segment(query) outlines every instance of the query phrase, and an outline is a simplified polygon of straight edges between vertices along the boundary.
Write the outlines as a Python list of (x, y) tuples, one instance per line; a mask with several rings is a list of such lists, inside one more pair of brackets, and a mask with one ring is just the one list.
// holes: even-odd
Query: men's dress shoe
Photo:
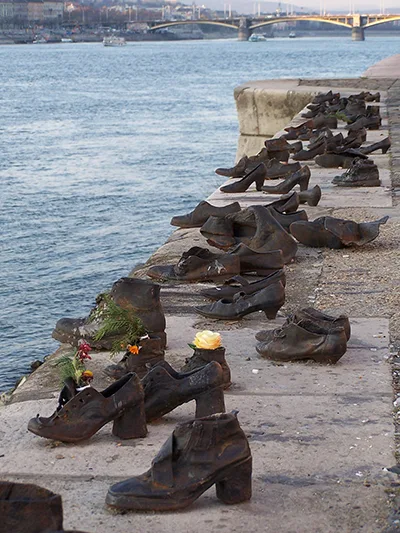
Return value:
[(115, 364), (109, 365), (103, 370), (105, 374), (115, 379), (119, 379), (128, 373), (133, 372), (141, 379), (147, 372), (149, 367), (153, 366), (157, 363), (164, 360), (164, 349), (160, 338), (147, 336), (146, 338), (140, 339), (138, 346), (139, 352), (138, 354), (134, 354), (127, 351), (119, 363)]
[(39, 436), (64, 442), (76, 442), (88, 439), (107, 423), (113, 421), (113, 434), (122, 439), (140, 438), (146, 436), (147, 432), (144, 410), (144, 392), (137, 374), (128, 374), (101, 392), (91, 387), (86, 387), (77, 394), (58, 411), (48, 418), (38, 416), (29, 421), (28, 430)]
[(373, 222), (357, 223), (353, 221), (340, 219), (326, 216), (318, 218), (312, 222), (294, 222), (290, 227), (290, 232), (298, 241), (307, 246), (316, 247), (326, 247), (334, 249), (339, 249), (344, 247), (354, 245), (361, 246), (375, 239), (379, 234), (380, 225), (386, 223), (389, 217), (387, 216)]
[[(270, 252), (278, 250), (282, 250), (283, 260), (285, 264), (291, 261), (294, 257), (297, 251), (297, 246), (294, 240), (282, 227), (267, 208), (260, 206), (251, 206), (236, 213), (219, 220), (224, 220), (226, 224), (226, 235), (223, 235), (219, 226), (216, 231), (211, 217), (202, 227), (200, 231), (209, 244), (218, 248), (226, 249), (227, 241), (233, 236), (237, 243), (243, 243), (254, 251), (258, 253)], [(249, 254), (246, 252), (240, 251), (241, 256)], [(243, 266), (242, 261), (243, 257), (241, 257), (241, 269)], [(238, 250), (235, 255), (239, 254)], [(271, 268), (270, 264), (267, 268)]]
[(297, 141), (293, 143), (290, 143), (289, 152), (292, 153), (296, 154), (297, 153), (303, 149), (303, 145), (302, 141)]
[(320, 104), (325, 102), (329, 102), (336, 99), (340, 98), (340, 93), (333, 93), (332, 90), (331, 90), (326, 93), (322, 94), (319, 94), (314, 97), (312, 101), (312, 104)]
[(245, 192), (254, 182), (256, 185), (256, 190), (260, 191), (266, 177), (266, 166), (262, 163), (255, 168), (246, 174), (243, 178), (239, 180), (224, 186), (220, 187), (220, 192), (231, 193), (236, 193)]
[(381, 118), (378, 116), (372, 116), (368, 117), (364, 116), (360, 116), (357, 120), (352, 123), (345, 126), (345, 130), (346, 129), (350, 131), (354, 131), (359, 130), (363, 128), (366, 128), (370, 130), (376, 130), (380, 128), (381, 122)]
[(360, 152), (361, 152), (366, 155), (380, 149), (382, 150), (382, 154), (386, 154), (391, 145), (391, 142), (389, 137), (387, 137), (381, 141), (360, 148)]
[(284, 265), (283, 253), (280, 249), (274, 250), (254, 250), (243, 243), (241, 243), (231, 248), (228, 253), (240, 257), (240, 270), (241, 274), (248, 273), (254, 273), (260, 276), (267, 276), (281, 269), (283, 269)]
[(353, 162), (352, 166), (344, 173), (333, 178), (332, 183), (339, 186), (346, 187), (378, 187), (382, 184), (379, 178), (379, 172), (377, 167), (373, 161), (360, 159), (356, 158)]
[(225, 320), (235, 320), (257, 311), (264, 311), (265, 315), (270, 319), (274, 319), (285, 301), (285, 289), (281, 281), (277, 281), (252, 294), (236, 293), (232, 299), (222, 299), (211, 304), (210, 305), (195, 307), (195, 311), (201, 315), (210, 318)]
[(311, 321), (305, 319), (296, 323), (292, 321), (286, 324), (280, 329), (275, 331), (272, 339), (259, 343), (256, 347), (257, 352), (263, 357), (271, 360), (284, 362), (305, 360), (310, 359), (320, 363), (335, 364), (345, 353), (347, 349), (347, 340), (345, 331), (342, 327), (334, 328), (330, 328), (329, 331)]
[[(265, 179), (273, 179), (284, 178), (288, 176), (301, 169), (301, 166), (299, 162), (293, 163), (282, 163), (276, 159), (272, 159), (265, 165), (266, 171)], [(261, 188), (260, 188), (256, 190), (261, 190)]]
[[(192, 356), (185, 359), (185, 363), (181, 368), (179, 372), (185, 374), (194, 372), (202, 369), (212, 362), (216, 362), (222, 367), (223, 377), (222, 385), (223, 389), (229, 388), (231, 384), (231, 372), (225, 356), (225, 348), (221, 346), (221, 347), (214, 349), (209, 349), (195, 348)], [(160, 364), (165, 365), (165, 362)]]
[(309, 167), (306, 164), (304, 167), (289, 176), (281, 182), (274, 186), (266, 185), (262, 187), (262, 191), (269, 194), (286, 194), (290, 192), (296, 185), (300, 185), (300, 191), (307, 190), (311, 174)]
[(216, 174), (227, 177), (242, 177), (245, 175), (249, 162), (248, 156), (243, 156), (234, 167), (228, 168), (217, 168), (215, 171)]
[[(164, 348), (166, 344), (165, 318), (160, 299), (160, 286), (150, 281), (136, 278), (123, 277), (113, 284), (110, 294), (111, 299), (119, 306), (125, 309), (131, 309), (139, 317), (148, 333), (152, 333), (161, 338)], [(95, 340), (96, 335), (103, 325), (103, 321), (101, 317), (102, 308), (106, 305), (101, 295), (97, 299), (98, 304), (87, 318), (63, 318), (58, 321), (52, 334), (53, 338), (62, 343), (70, 344), (77, 347), (82, 339), (89, 343), (93, 349), (111, 349), (116, 337), (111, 335), (105, 335), (101, 340)]]
[(296, 161), (306, 161), (314, 159), (317, 155), (321, 155), (326, 151), (327, 147), (327, 143), (326, 139), (322, 139), (317, 145), (310, 149), (303, 149), (292, 156), (292, 159)]
[(198, 247), (194, 247), (182, 254), (181, 258), (176, 265), (159, 265), (150, 267), (147, 272), (148, 276), (159, 279), (194, 282), (199, 281), (225, 279), (240, 273), (240, 261), (239, 257), (227, 254), (215, 254), (206, 249)]
[(310, 206), (317, 206), (321, 198), (322, 193), (321, 188), (317, 185), (316, 185), (311, 189), (309, 189), (305, 191), (301, 191), (295, 194), (298, 194), (299, 203), (302, 204), (306, 203)]
[(206, 201), (201, 201), (193, 211), (188, 214), (180, 216), (176, 216), (171, 219), (171, 225), (183, 228), (201, 227), (207, 220), (211, 216), (222, 217), (228, 214), (240, 211), (241, 208), (239, 203), (235, 202), (226, 206), (220, 207), (213, 206)]
[(175, 371), (166, 363), (162, 363), (151, 368), (142, 380), (145, 397), (145, 409), (147, 423), (160, 418), (177, 407), (194, 399), (196, 400), (196, 418), (225, 411), (223, 387), (224, 376), (222, 367), (218, 362), (214, 361), (192, 372), (180, 373)]
[(273, 208), (268, 208), (274, 217), (285, 230), (289, 232), (290, 225), (294, 222), (302, 220), (307, 222), (308, 218), (306, 210), (301, 210), (294, 213), (285, 214), (279, 212)]
[(331, 116), (320, 113), (321, 114), (319, 114), (313, 118), (314, 128), (316, 129), (324, 127), (327, 127), (331, 129), (336, 129), (338, 125), (338, 121), (336, 117), (337, 116)]
[[(346, 315), (342, 315), (335, 317), (326, 314), (316, 309), (310, 307), (301, 309), (288, 316), (284, 325), (288, 325), (290, 322), (299, 323), (303, 320), (311, 321), (321, 328), (325, 329), (327, 333), (331, 329), (343, 328), (344, 329), (347, 341), (350, 339), (351, 333), (350, 321)], [(265, 330), (258, 332), (255, 336), (256, 339), (263, 342), (272, 340), (274, 337), (274, 332), (277, 330)], [(277, 328), (279, 331), (281, 328)]]
[(217, 414), (212, 416), (193, 420), (177, 426), (172, 434), (162, 447), (148, 471), (140, 475), (115, 484), (110, 487), (106, 499), (106, 504), (121, 510), (152, 511), (171, 511), (185, 508), (191, 504), (212, 485), (216, 485), (217, 498), (228, 504), (236, 504), (249, 500), (251, 496), (252, 459), (248, 441), (238, 422), (235, 414)]
[[(362, 154), (358, 151), (352, 154), (350, 151), (347, 151), (339, 154), (333, 153), (326, 153), (315, 157), (315, 162), (320, 166), (326, 168), (337, 168), (341, 167), (346, 169), (351, 167), (355, 159), (362, 157)], [(367, 156), (364, 157), (367, 158)]]
[(242, 276), (236, 276), (227, 281), (223, 286), (201, 290), (200, 294), (213, 300), (227, 299), (231, 299), (238, 293), (250, 295), (255, 293), (278, 281), (282, 283), (284, 287), (286, 284), (286, 278), (283, 269), (281, 269), (260, 280), (251, 283)]
[(281, 198), (263, 206), (267, 208), (273, 207), (277, 211), (281, 213), (292, 213), (296, 212), (300, 204), (299, 197), (297, 192), (292, 191)]

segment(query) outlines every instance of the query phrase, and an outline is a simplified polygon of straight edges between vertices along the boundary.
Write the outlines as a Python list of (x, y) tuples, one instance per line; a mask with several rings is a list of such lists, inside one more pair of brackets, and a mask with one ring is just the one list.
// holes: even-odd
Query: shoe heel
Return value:
[(388, 146), (389, 147), (382, 148), (382, 154), (386, 154), (390, 147)]
[(308, 190), (309, 179), (311, 179), (308, 177), (299, 181), (300, 191), (304, 191)]
[(267, 318), (271, 320), (274, 320), (276, 317), (281, 305), (280, 306), (274, 307), (269, 308), (264, 310), (264, 312)]
[(145, 411), (144, 402), (143, 398), (139, 403), (131, 407), (125, 409), (122, 414), (118, 418), (114, 420), (112, 432), (114, 436), (116, 436), (121, 439), (144, 438), (147, 434), (147, 429)]
[(233, 467), (224, 479), (216, 483), (216, 492), (217, 498), (226, 504), (235, 504), (250, 500), (252, 493), (252, 482), (251, 478), (252, 472), (252, 459), (251, 457), (240, 465)]
[(195, 418), (202, 418), (213, 414), (225, 412), (225, 408), (224, 395), (222, 386), (208, 391), (196, 397), (196, 409)]

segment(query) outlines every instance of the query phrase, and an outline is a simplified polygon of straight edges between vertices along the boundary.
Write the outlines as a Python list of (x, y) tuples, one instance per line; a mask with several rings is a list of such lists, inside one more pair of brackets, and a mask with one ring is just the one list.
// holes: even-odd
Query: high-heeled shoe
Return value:
[(122, 439), (140, 438), (146, 436), (147, 432), (144, 409), (144, 392), (137, 374), (130, 373), (125, 376), (101, 392), (91, 387), (86, 387), (77, 394), (58, 411), (48, 418), (38, 416), (29, 421), (28, 430), (39, 436), (64, 442), (77, 442), (88, 439), (107, 423), (113, 421), (113, 434)]
[(321, 198), (322, 193), (321, 188), (317, 185), (316, 185), (311, 189), (307, 190), (298, 192), (299, 203), (302, 204), (306, 203), (310, 206), (317, 206)]
[(386, 154), (388, 150), (391, 146), (391, 142), (389, 137), (386, 137), (386, 138), (382, 140), (372, 144), (368, 146), (362, 147), (360, 148), (360, 152), (361, 152), (366, 155), (380, 149), (382, 150), (382, 154)]
[(215, 483), (217, 498), (227, 504), (236, 504), (251, 499), (252, 458), (247, 438), (240, 427), (235, 414), (218, 414), (211, 416), (193, 420), (177, 426), (152, 462), (151, 469), (140, 475), (115, 484), (109, 488), (106, 500), (106, 504), (121, 510), (154, 511), (173, 511), (187, 507)]
[(297, 172), (293, 174), (280, 183), (274, 186), (263, 186), (262, 191), (269, 194), (286, 194), (290, 191), (297, 185), (299, 185), (301, 191), (307, 190), (311, 174), (309, 167), (306, 165)]
[(156, 365), (149, 370), (142, 380), (145, 398), (146, 421), (150, 422), (163, 416), (177, 407), (194, 399), (196, 400), (196, 418), (225, 411), (223, 387), (223, 370), (219, 362), (213, 361), (200, 369), (186, 373), (178, 373), (165, 364)]
[(236, 164), (234, 167), (226, 168), (217, 168), (215, 171), (216, 174), (227, 177), (240, 178), (244, 176), (246, 172), (246, 169), (249, 163), (249, 160), (247, 156), (243, 156)]
[(317, 155), (321, 155), (326, 151), (327, 147), (327, 139), (322, 139), (319, 143), (315, 143), (313, 149), (303, 149), (298, 152), (292, 156), (292, 159), (296, 161), (308, 161), (314, 159)]
[(260, 191), (266, 177), (266, 167), (262, 162), (254, 169), (249, 172), (241, 179), (233, 183), (220, 187), (220, 191), (227, 193), (238, 193), (245, 192), (254, 182), (256, 185), (256, 190)]
[[(265, 179), (275, 179), (284, 178), (299, 170), (300, 170), (301, 166), (299, 162), (292, 163), (286, 164), (282, 163), (276, 159), (270, 159), (265, 166), (266, 172)], [(261, 190), (260, 188), (256, 190)]]

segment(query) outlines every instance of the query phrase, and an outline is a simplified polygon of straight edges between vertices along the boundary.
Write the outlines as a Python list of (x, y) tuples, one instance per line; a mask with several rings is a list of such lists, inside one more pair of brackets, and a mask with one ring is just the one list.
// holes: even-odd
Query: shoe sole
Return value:
[(356, 187), (380, 187), (381, 185), (381, 181), (379, 180), (377, 180), (372, 181), (368, 181), (361, 183), (337, 183), (331, 182), (337, 186), (342, 187), (351, 187), (355, 188)]

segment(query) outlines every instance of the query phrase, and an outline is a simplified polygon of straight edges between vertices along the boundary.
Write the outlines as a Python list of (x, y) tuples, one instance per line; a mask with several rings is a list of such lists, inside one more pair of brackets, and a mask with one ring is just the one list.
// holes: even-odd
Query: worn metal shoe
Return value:
[(206, 249), (198, 247), (193, 247), (182, 254), (181, 258), (176, 265), (159, 265), (150, 267), (147, 272), (147, 275), (153, 278), (171, 280), (192, 282), (210, 280), (226, 279), (240, 273), (240, 261), (239, 257), (232, 255), (223, 253), (215, 254)]
[(276, 159), (270, 159), (265, 165), (266, 170), (265, 179), (274, 179), (285, 178), (300, 170), (301, 166), (299, 162), (291, 163), (282, 163)]
[(356, 158), (349, 169), (342, 174), (333, 178), (332, 183), (338, 186), (345, 187), (378, 187), (382, 184), (379, 178), (379, 172), (377, 167), (372, 160), (365, 160)]
[(121, 510), (148, 511), (172, 511), (188, 507), (215, 483), (217, 498), (228, 504), (236, 504), (249, 500), (251, 496), (252, 459), (248, 441), (238, 422), (235, 414), (217, 414), (212, 416), (193, 420), (177, 426), (152, 462), (151, 468), (143, 474), (118, 483), (110, 487), (106, 499), (106, 504)]
[(142, 380), (145, 396), (145, 409), (147, 423), (155, 420), (170, 412), (179, 406), (192, 400), (196, 400), (196, 418), (220, 412), (225, 412), (224, 395), (223, 391), (224, 379), (223, 370), (219, 362), (213, 361), (192, 372), (182, 373), (176, 372), (166, 363), (161, 363), (151, 368)]
[[(283, 326), (287, 325), (291, 322), (298, 323), (305, 319), (315, 323), (318, 326), (327, 332), (331, 329), (343, 328), (345, 332), (347, 341), (350, 339), (351, 333), (351, 328), (349, 320), (346, 315), (341, 315), (337, 317), (333, 317), (313, 308), (305, 308), (299, 310), (288, 316)], [(274, 337), (274, 330), (262, 330), (255, 335), (256, 340), (264, 342), (271, 341)]]
[(240, 211), (241, 208), (239, 203), (235, 202), (226, 206), (220, 207), (213, 206), (206, 201), (201, 201), (193, 211), (188, 214), (180, 216), (174, 216), (171, 220), (171, 225), (186, 228), (201, 227), (207, 220), (211, 216), (222, 217), (228, 214)]
[(138, 376), (132, 373), (125, 376), (101, 392), (91, 387), (86, 387), (77, 394), (59, 410), (47, 418), (38, 416), (30, 420), (28, 424), (28, 430), (39, 436), (64, 442), (77, 442), (88, 439), (107, 423), (113, 421), (113, 434), (122, 439), (140, 438), (146, 436), (147, 432), (144, 410), (144, 392)]
[(306, 165), (300, 169), (289, 176), (281, 182), (274, 186), (267, 185), (262, 187), (262, 191), (269, 194), (286, 194), (290, 192), (296, 185), (299, 185), (301, 191), (307, 190), (311, 174), (309, 167)]
[(247, 156), (243, 156), (234, 167), (228, 168), (217, 168), (215, 171), (216, 174), (227, 177), (243, 177), (249, 164), (249, 160)]
[(391, 145), (390, 137), (386, 137), (386, 138), (382, 140), (364, 147), (361, 147), (359, 151), (366, 155), (367, 155), (377, 150), (381, 149), (382, 153), (382, 154), (386, 154), (389, 149)]
[(297, 193), (298, 195), (299, 203), (302, 204), (306, 203), (310, 206), (317, 206), (321, 198), (322, 194), (321, 188), (317, 185), (316, 184), (313, 188), (305, 191), (301, 191)]
[(361, 246), (375, 239), (379, 234), (380, 225), (386, 223), (390, 217), (386, 216), (376, 221), (371, 222), (359, 223), (349, 220), (340, 219), (326, 216), (328, 217), (320, 217), (311, 222), (294, 222), (290, 227), (290, 232), (298, 241), (307, 246), (314, 247), (326, 247), (334, 249), (339, 249), (344, 247), (354, 245)]
[(185, 363), (180, 370), (181, 373), (191, 373), (207, 366), (209, 363), (214, 361), (220, 364), (223, 372), (223, 381), (222, 388), (227, 389), (231, 384), (231, 372), (225, 356), (225, 348), (221, 346), (221, 347), (214, 349), (209, 349), (195, 348), (192, 356), (185, 359)]
[(302, 220), (307, 222), (308, 218), (305, 210), (296, 211), (295, 213), (291, 213), (285, 214), (286, 213), (281, 213), (273, 208), (269, 208), (274, 217), (281, 225), (285, 230), (289, 232), (290, 225), (294, 222)]
[(284, 265), (283, 255), (281, 250), (254, 250), (243, 243), (241, 243), (230, 249), (228, 253), (240, 257), (240, 274), (249, 273), (254, 273), (260, 276), (267, 276), (281, 269), (283, 269)]
[(241, 179), (233, 183), (220, 187), (220, 192), (231, 193), (239, 193), (244, 192), (255, 182), (257, 192), (260, 191), (263, 183), (266, 178), (266, 167), (263, 163), (259, 163), (254, 169), (250, 171)]
[[(152, 333), (161, 338), (165, 348), (166, 338), (165, 330), (166, 324), (160, 298), (160, 286), (150, 281), (136, 278), (124, 277), (113, 283), (110, 296), (119, 307), (132, 309), (142, 322), (147, 332)], [(78, 346), (82, 339), (89, 343), (93, 349), (110, 349), (116, 337), (108, 335), (99, 340), (95, 340), (95, 336), (102, 326), (101, 309), (104, 304), (100, 295), (95, 308), (87, 318), (63, 318), (57, 321), (52, 337), (60, 342)]]
[(267, 208), (273, 207), (277, 211), (281, 213), (292, 213), (296, 212), (298, 208), (300, 203), (298, 193), (293, 191), (283, 196), (279, 199), (269, 203), (263, 206)]
[(290, 321), (281, 328), (274, 331), (273, 338), (259, 343), (256, 347), (257, 352), (264, 358), (276, 361), (286, 362), (291, 361), (298, 361), (310, 359), (320, 363), (335, 364), (345, 353), (347, 349), (347, 340), (344, 328), (340, 327), (327, 329), (310, 320), (304, 319), (298, 322)]
[(231, 300), (224, 298), (209, 305), (194, 307), (195, 311), (199, 314), (208, 318), (224, 320), (236, 320), (256, 311), (263, 311), (268, 319), (275, 319), (278, 312), (285, 302), (285, 288), (280, 281), (276, 281), (266, 287), (254, 293), (248, 295), (243, 292), (236, 293)]
[(346, 169), (352, 166), (353, 162), (356, 158), (360, 158), (367, 159), (367, 156), (363, 156), (361, 152), (354, 150), (353, 154), (350, 149), (345, 152), (339, 153), (325, 153), (321, 155), (315, 157), (316, 164), (322, 167), (327, 168), (337, 168), (341, 167)]

